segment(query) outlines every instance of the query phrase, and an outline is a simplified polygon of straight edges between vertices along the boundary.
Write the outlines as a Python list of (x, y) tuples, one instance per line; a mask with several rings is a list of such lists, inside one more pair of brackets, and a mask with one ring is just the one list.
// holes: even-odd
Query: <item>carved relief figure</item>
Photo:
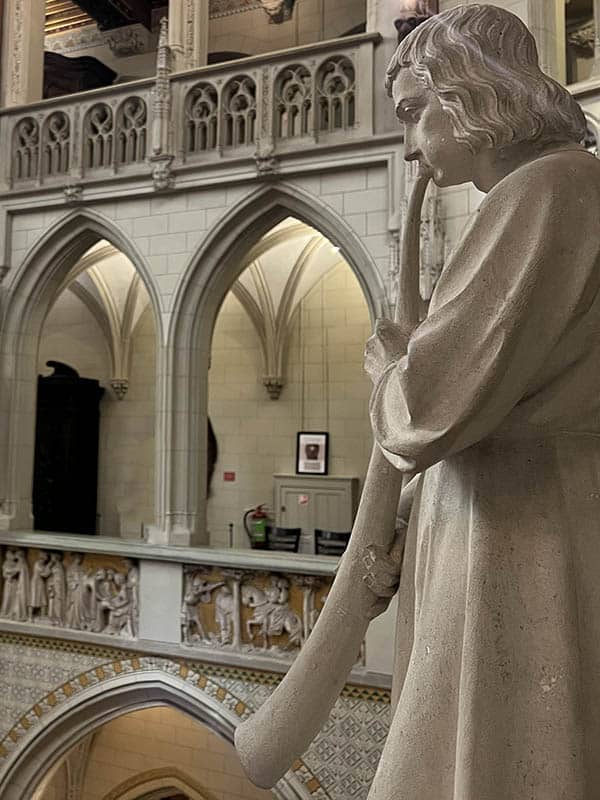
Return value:
[(110, 606), (109, 604), (113, 594), (114, 580), (115, 573), (113, 569), (98, 568), (90, 579), (90, 589), (91, 587), (89, 612), (90, 630), (101, 633), (108, 624), (108, 613)]
[(126, 576), (121, 573), (115, 573), (113, 579), (113, 583), (116, 590), (116, 594), (109, 596), (104, 595), (100, 602), (102, 608), (108, 610), (108, 620), (103, 632), (115, 635), (122, 634), (129, 637), (133, 636), (133, 632), (131, 628), (131, 605), (130, 592)]
[(66, 589), (67, 593), (66, 604), (66, 626), (72, 629), (81, 630), (85, 629), (87, 614), (87, 607), (86, 598), (87, 592), (85, 571), (82, 565), (83, 559), (83, 554), (76, 553), (71, 556), (71, 561), (67, 567), (66, 572)]
[(51, 624), (61, 626), (65, 624), (66, 587), (65, 580), (65, 572), (62, 559), (62, 553), (54, 552), (50, 555), (49, 570), (49, 574), (46, 585), (48, 598), (48, 617)]
[[(204, 640), (208, 638), (200, 620), (198, 604), (211, 602), (212, 592), (216, 589), (224, 586), (224, 581), (214, 582), (207, 581), (205, 572), (196, 570), (192, 572), (186, 572), (185, 579), (185, 588), (182, 612), (182, 639), (184, 643), (189, 644), (193, 641)], [(217, 619), (221, 631), (221, 620)]]
[[(368, 800), (559, 800), (593, 800), (600, 785), (600, 538), (598, 531), (600, 443), (600, 224), (600, 163), (581, 146), (586, 124), (580, 108), (566, 90), (539, 70), (535, 40), (520, 19), (499, 7), (474, 4), (455, 8), (425, 21), (403, 40), (389, 66), (387, 80), (399, 121), (404, 124), (404, 155), (442, 187), (471, 182), (486, 195), (443, 269), (425, 319), (381, 320), (367, 345), (365, 367), (373, 383), (370, 412), (374, 436), (385, 457), (368, 481), (351, 540), (326, 604), (307, 643), (281, 683), (253, 717), (236, 728), (236, 745), (245, 769), (262, 787), (271, 787), (318, 732), (345, 681), (359, 631), (398, 588), (399, 613), (390, 729)], [(389, 496), (391, 484), (400, 485), (396, 470), (417, 483), (405, 541), (357, 552), (354, 543), (379, 537), (372, 520)], [(382, 534), (393, 543), (392, 519)]]
[(32, 568), (30, 587), (30, 594), (28, 604), (28, 618), (29, 622), (33, 621), (34, 614), (38, 614), (42, 617), (46, 617), (48, 610), (48, 600), (46, 582), (50, 574), (49, 557), (49, 553), (41, 551)]
[(126, 559), (127, 573), (127, 584), (130, 602), (129, 615), (129, 628), (133, 637), (137, 637), (138, 633), (139, 609), (139, 570), (133, 561)]
[(301, 618), (289, 608), (288, 602), (289, 596), (289, 581), (285, 578), (273, 575), (269, 586), (264, 591), (255, 586), (247, 584), (242, 587), (242, 604), (254, 609), (253, 617), (248, 620), (246, 625), (247, 635), (250, 640), (254, 640), (254, 628), (258, 626), (262, 637), (264, 650), (270, 647), (270, 637), (279, 636), (286, 632), (289, 636), (288, 647), (300, 646), (302, 639), (303, 626)]
[(233, 616), (236, 611), (232, 592), (228, 585), (224, 585), (215, 593), (215, 618), (219, 628), (219, 640), (222, 645), (232, 642), (233, 622)]
[(16, 603), (16, 597), (19, 571), (16, 562), (15, 553), (11, 548), (7, 548), (4, 558), (2, 568), (3, 584), (2, 603), (0, 609), (0, 616), (6, 618), (12, 618), (12, 610)]
[(19, 621), (25, 621), (28, 617), (28, 608), (30, 588), (30, 582), (29, 569), (24, 550), (20, 549), (15, 551), (14, 562), (14, 568), (16, 571), (16, 585), (15, 600), (12, 606), (9, 618)]

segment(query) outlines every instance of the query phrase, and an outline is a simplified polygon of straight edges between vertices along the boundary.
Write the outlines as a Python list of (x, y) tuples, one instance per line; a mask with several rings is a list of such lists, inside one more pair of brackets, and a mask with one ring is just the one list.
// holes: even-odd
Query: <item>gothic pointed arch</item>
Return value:
[(173, 767), (169, 768), (159, 768), (146, 771), (124, 781), (108, 793), (102, 800), (143, 800), (148, 797), (165, 797), (169, 794), (182, 793), (191, 800), (208, 800), (203, 787), (196, 781), (179, 769)]
[(190, 532), (192, 542), (206, 542), (205, 521), (206, 499), (201, 488), (206, 486), (207, 418), (207, 376), (213, 330), (220, 307), (232, 285), (247, 263), (248, 254), (261, 238), (286, 218), (291, 216), (322, 233), (340, 252), (354, 272), (363, 290), (372, 320), (385, 308), (385, 292), (382, 278), (373, 259), (355, 232), (343, 217), (316, 197), (293, 185), (281, 182), (262, 186), (237, 202), (213, 227), (191, 258), (175, 295), (163, 370), (179, 377), (169, 388), (170, 394), (164, 402), (176, 412), (157, 434), (164, 445), (160, 455), (165, 461), (158, 467), (165, 480), (158, 480), (157, 516), (160, 526), (168, 532)]
[(75, 263), (97, 242), (104, 240), (127, 256), (139, 274), (146, 287), (154, 313), (158, 342), (164, 339), (159, 295), (145, 260), (129, 237), (114, 223), (96, 210), (77, 208), (56, 221), (26, 254), (22, 262), (7, 273), (4, 285), (5, 295), (2, 344), (5, 369), (1, 378), (0, 397), (0, 516), (7, 517), (12, 528), (30, 528), (30, 516), (33, 461), (37, 368), (37, 349), (42, 327), (56, 294)]
[[(235, 727), (255, 710), (237, 698), (216, 679), (203, 674), (198, 668), (165, 659), (140, 656), (131, 658), (122, 658), (75, 677), (43, 697), (22, 717), (19, 723), (0, 743), (0, 796), (5, 800), (21, 800), (32, 795), (42, 776), (70, 751), (72, 747), (107, 723), (129, 712), (160, 706), (172, 707), (201, 723), (233, 745)], [(314, 796), (307, 787), (308, 782), (320, 788), (322, 799), (328, 796), (303, 761), (299, 760), (273, 790), (274, 796), (280, 800), (309, 800)]]

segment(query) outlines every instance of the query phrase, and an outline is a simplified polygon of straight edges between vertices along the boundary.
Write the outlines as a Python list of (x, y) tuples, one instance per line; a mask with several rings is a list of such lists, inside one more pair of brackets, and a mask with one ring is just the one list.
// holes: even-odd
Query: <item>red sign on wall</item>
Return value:
[(232, 482), (236, 480), (236, 473), (233, 471), (225, 471), (223, 474), (223, 480), (227, 482)]

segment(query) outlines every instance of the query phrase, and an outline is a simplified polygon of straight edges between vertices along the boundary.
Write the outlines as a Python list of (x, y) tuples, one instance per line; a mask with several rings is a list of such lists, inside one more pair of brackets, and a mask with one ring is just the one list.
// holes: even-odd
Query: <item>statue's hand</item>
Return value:
[(378, 383), (385, 368), (392, 362), (397, 360), (405, 354), (410, 334), (400, 325), (387, 319), (384, 318), (377, 320), (374, 334), (366, 342), (364, 368), (374, 385)]
[(376, 599), (370, 611), (370, 619), (374, 618), (385, 611), (391, 599), (397, 591), (399, 583), (405, 534), (405, 530), (400, 530), (389, 554), (385, 548), (374, 544), (368, 545), (365, 549), (362, 560), (365, 570), (363, 581), (374, 594)]

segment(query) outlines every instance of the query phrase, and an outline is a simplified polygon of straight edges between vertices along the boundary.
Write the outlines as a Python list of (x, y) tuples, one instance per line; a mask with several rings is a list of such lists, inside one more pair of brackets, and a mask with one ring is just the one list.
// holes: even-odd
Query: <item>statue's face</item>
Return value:
[(393, 97), (397, 116), (405, 129), (405, 159), (410, 161), (417, 160), (424, 170), (431, 172), (437, 186), (450, 186), (474, 180), (476, 158), (466, 145), (457, 141), (450, 117), (443, 109), (437, 96), (413, 76), (409, 69), (401, 69), (393, 85)]

